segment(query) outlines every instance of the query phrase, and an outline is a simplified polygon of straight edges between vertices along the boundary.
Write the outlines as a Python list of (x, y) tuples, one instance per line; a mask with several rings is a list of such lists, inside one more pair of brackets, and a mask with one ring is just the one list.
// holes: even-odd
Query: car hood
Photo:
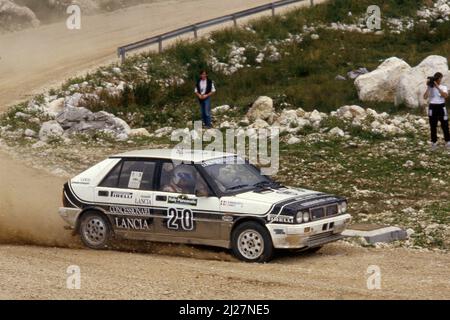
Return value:
[(251, 191), (235, 195), (235, 198), (238, 199), (248, 201), (255, 201), (261, 203), (272, 204), (288, 200), (295, 199), (300, 200), (312, 198), (324, 195), (323, 193), (318, 192), (305, 189), (295, 188), (283, 188), (279, 189), (269, 189), (262, 191)]

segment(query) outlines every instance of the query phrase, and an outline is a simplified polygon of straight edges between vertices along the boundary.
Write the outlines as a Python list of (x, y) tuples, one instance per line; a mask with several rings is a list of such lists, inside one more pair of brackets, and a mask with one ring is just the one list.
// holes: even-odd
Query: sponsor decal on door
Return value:
[(117, 217), (114, 219), (116, 228), (121, 229), (142, 231), (149, 230), (152, 222), (152, 220), (151, 219), (129, 218)]

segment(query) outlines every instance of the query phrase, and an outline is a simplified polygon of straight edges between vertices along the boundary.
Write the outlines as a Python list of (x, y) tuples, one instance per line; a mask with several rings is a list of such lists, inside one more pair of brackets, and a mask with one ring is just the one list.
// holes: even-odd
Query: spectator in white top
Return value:
[(437, 140), (438, 142), (437, 129), (438, 123), (439, 121), (444, 134), (444, 138), (446, 142), (446, 147), (450, 150), (450, 137), (449, 124), (448, 111), (446, 107), (446, 98), (448, 98), (448, 88), (444, 85), (441, 84), (443, 77), (442, 73), (438, 72), (434, 76), (429, 78), (427, 84), (427, 90), (424, 95), (424, 99), (429, 99), (429, 109), (428, 113), (429, 117), (431, 132), (432, 150), (437, 150)]
[(196, 85), (195, 89), (195, 93), (199, 101), (201, 109), (203, 123), (207, 129), (212, 127), (211, 108), (211, 96), (216, 93), (216, 90), (214, 82), (208, 78), (207, 71), (203, 70), (200, 73), (200, 78)]

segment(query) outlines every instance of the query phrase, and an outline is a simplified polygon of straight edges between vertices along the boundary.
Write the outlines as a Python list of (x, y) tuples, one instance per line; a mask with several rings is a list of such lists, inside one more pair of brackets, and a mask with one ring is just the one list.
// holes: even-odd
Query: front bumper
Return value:
[(266, 225), (270, 233), (274, 247), (278, 249), (292, 249), (313, 248), (342, 239), (345, 237), (341, 234), (351, 222), (351, 214), (346, 214), (320, 220), (296, 225), (288, 224), (276, 224), (270, 223)]
[(81, 212), (81, 209), (75, 208), (60, 208), (59, 210), (59, 214), (63, 220), (68, 224), (67, 228), (70, 229), (75, 229), (78, 218)]

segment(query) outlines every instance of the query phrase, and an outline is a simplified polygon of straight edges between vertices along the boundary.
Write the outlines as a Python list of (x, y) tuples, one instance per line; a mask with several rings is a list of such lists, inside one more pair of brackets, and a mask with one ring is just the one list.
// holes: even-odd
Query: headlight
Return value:
[(346, 213), (347, 211), (347, 202), (343, 202), (339, 204), (339, 213), (342, 214)]
[(297, 212), (296, 218), (296, 222), (299, 224), (303, 222), (303, 212), (299, 211), (300, 212)]
[(310, 215), (308, 211), (298, 211), (296, 217), (296, 221), (298, 224), (302, 223), (306, 223), (310, 221)]
[(303, 212), (303, 220), (305, 223), (309, 222), (310, 218), (310, 216), (309, 212)]

